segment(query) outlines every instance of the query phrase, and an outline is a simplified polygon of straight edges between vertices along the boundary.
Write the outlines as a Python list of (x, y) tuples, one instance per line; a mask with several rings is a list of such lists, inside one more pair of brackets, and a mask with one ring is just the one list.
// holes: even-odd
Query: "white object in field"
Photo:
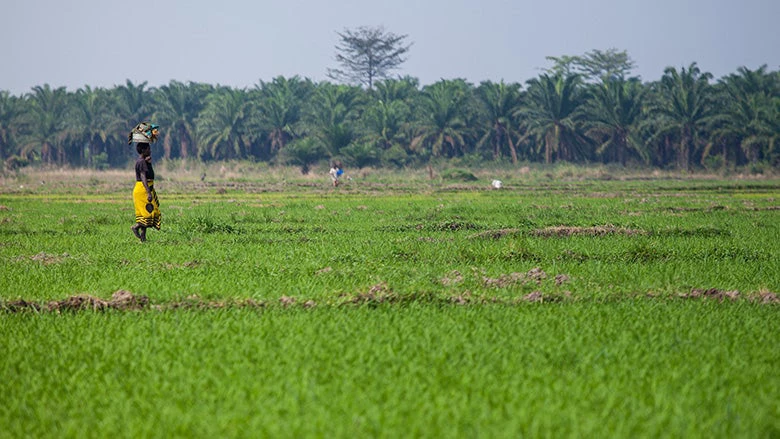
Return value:
[(499, 180), (493, 180), (491, 184), (493, 188), (498, 189), (502, 188), (503, 183)]

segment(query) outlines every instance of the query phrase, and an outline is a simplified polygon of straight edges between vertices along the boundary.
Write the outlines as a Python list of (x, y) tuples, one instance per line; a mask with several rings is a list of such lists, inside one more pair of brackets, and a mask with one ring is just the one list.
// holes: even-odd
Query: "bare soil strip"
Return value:
[(642, 235), (648, 234), (645, 230), (633, 229), (622, 227), (618, 227), (611, 225), (605, 225), (603, 226), (584, 227), (564, 226), (556, 226), (533, 230), (531, 235), (543, 237), (565, 237), (577, 235), (590, 236), (625, 235), (625, 236)]
[[(62, 300), (50, 301), (45, 303), (20, 299), (8, 301), (0, 301), (0, 311), (8, 313), (30, 312), (35, 313), (93, 312), (118, 311), (149, 311), (202, 310), (232, 308), (264, 309), (269, 307), (292, 308), (311, 308), (321, 305), (313, 300), (282, 296), (276, 303), (246, 299), (223, 301), (206, 301), (194, 296), (181, 301), (152, 304), (147, 296), (137, 296), (126, 290), (118, 290), (108, 300), (85, 294), (75, 295)], [(510, 299), (495, 297), (477, 297), (466, 291), (458, 295), (444, 296), (430, 293), (408, 294), (400, 294), (393, 292), (384, 282), (370, 287), (368, 291), (350, 295), (342, 295), (333, 303), (325, 304), (325, 306), (400, 304), (416, 302), (433, 303), (440, 305), (483, 305), (487, 304), (514, 305), (525, 303), (556, 303), (564, 301), (575, 302), (583, 300), (574, 298), (566, 291), (559, 293), (545, 293), (534, 291), (519, 298)], [(686, 299), (715, 300), (721, 302), (732, 302), (744, 300), (766, 305), (780, 305), (780, 298), (777, 293), (762, 291), (752, 294), (742, 294), (738, 291), (725, 291), (714, 288), (704, 289), (693, 288), (690, 292), (678, 294), (674, 296), (661, 296), (649, 294), (626, 295), (620, 298), (614, 297), (610, 300), (630, 300), (639, 298), (658, 299)], [(506, 279), (516, 280), (510, 276)]]

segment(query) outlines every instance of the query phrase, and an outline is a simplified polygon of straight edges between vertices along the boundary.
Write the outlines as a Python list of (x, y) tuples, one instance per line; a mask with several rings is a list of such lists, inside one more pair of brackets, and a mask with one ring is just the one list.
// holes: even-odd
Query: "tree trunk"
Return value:
[(494, 136), (493, 137), (493, 157), (494, 161), (499, 159), (500, 153), (501, 140), (500, 131), (500, 124), (496, 123), (493, 129)]
[(186, 138), (182, 137), (181, 143), (180, 146), (180, 157), (184, 159), (188, 157), (189, 153), (189, 143), (186, 139)]
[(690, 127), (685, 126), (682, 133), (680, 143), (679, 158), (679, 162), (680, 168), (686, 171), (690, 171)]
[(509, 144), (512, 161), (513, 165), (516, 165), (518, 161), (517, 155), (516, 148), (513, 142), (512, 141), (511, 136), (507, 133), (508, 144)]
[(166, 159), (170, 159), (171, 153), (171, 137), (170, 135), (166, 135), (163, 144), (164, 154), (164, 158)]

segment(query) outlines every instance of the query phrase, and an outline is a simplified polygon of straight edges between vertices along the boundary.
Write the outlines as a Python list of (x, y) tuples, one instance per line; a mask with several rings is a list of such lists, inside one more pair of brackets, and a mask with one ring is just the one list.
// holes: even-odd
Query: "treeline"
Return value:
[(524, 84), (486, 81), (475, 85), (460, 79), (444, 80), (422, 87), (414, 77), (379, 80), (370, 89), (292, 77), (279, 77), (247, 89), (173, 81), (157, 88), (131, 82), (109, 89), (85, 87), (74, 92), (42, 85), (19, 97), (0, 90), (0, 155), (7, 170), (29, 165), (103, 168), (125, 166), (135, 157), (134, 148), (127, 144), (127, 134), (137, 122), (149, 120), (161, 126), (158, 157), (212, 161), (239, 159), (297, 165), (305, 172), (319, 161), (337, 159), (350, 167), (399, 167), (424, 165), (432, 160), (457, 158), (467, 162), (552, 162), (640, 164), (679, 169), (780, 165), (780, 72), (761, 67), (755, 70), (743, 68), (716, 81), (694, 63), (686, 68), (667, 68), (659, 81), (645, 82), (621, 75), (597, 76), (563, 70), (549, 70)]

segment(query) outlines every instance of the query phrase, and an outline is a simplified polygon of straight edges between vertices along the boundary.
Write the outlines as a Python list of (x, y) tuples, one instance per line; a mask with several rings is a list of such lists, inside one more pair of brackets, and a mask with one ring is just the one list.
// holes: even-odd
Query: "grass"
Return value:
[[(164, 229), (149, 231), (149, 242), (140, 245), (129, 230), (133, 216), (128, 187), (112, 174), (58, 175), (30, 188), (40, 175), (4, 179), (0, 201), (0, 359), (0, 437), (186, 436), (319, 437), (567, 437), (776, 437), (780, 432), (780, 382), (775, 371), (780, 355), (773, 336), (778, 332), (776, 293), (780, 290), (780, 240), (777, 180), (755, 180), (603, 178), (598, 172), (566, 167), (567, 178), (548, 178), (540, 171), (502, 176), (506, 188), (492, 191), (482, 172), (470, 183), (367, 175), (334, 190), (322, 182), (287, 174), (285, 183), (271, 182), (268, 170), (259, 176), (246, 172), (209, 182), (174, 173), (159, 183)], [(120, 289), (148, 298), (150, 305), (138, 311), (73, 311), (49, 303), (83, 294), (106, 299)], [(19, 299), (38, 305), (18, 308)]]
[(774, 369), (780, 359), (773, 336), (780, 329), (774, 308), (748, 303), (620, 301), (616, 302), (518, 306), (438, 307), (415, 303), (399, 306), (296, 309), (191, 311), (148, 313), (13, 314), (2, 318), (2, 350), (8, 354), (0, 363), (0, 373), (9, 379), (0, 383), (0, 417), (9, 436), (138, 436), (389, 437), (409, 436), (448, 437), (586, 436), (771, 437), (778, 432), (777, 378)]
[[(582, 188), (559, 188), (556, 192), (492, 191), (443, 191), (430, 194), (376, 194), (283, 192), (266, 194), (174, 195), (163, 197), (163, 231), (150, 231), (150, 246), (139, 245), (129, 232), (133, 209), (121, 194), (95, 195), (2, 196), (0, 256), (8, 269), (0, 284), (6, 298), (51, 299), (84, 292), (105, 298), (120, 288), (163, 302), (190, 295), (275, 300), (284, 295), (319, 300), (366, 290), (382, 282), (398, 293), (426, 292), (449, 295), (466, 292), (479, 296), (518, 296), (536, 290), (552, 293), (568, 292), (579, 298), (648, 293), (672, 295), (698, 288), (714, 288), (752, 293), (780, 290), (779, 234), (772, 191), (746, 201), (744, 190), (678, 191), (665, 196), (625, 190), (617, 183), (610, 192), (584, 192)], [(498, 290), (486, 287), (481, 279), (526, 272), (537, 267), (548, 273), (546, 281), (537, 285), (517, 283)], [(455, 270), (465, 276), (462, 283), (443, 285), (440, 280)], [(562, 286), (551, 281), (558, 274), (570, 279)]]

